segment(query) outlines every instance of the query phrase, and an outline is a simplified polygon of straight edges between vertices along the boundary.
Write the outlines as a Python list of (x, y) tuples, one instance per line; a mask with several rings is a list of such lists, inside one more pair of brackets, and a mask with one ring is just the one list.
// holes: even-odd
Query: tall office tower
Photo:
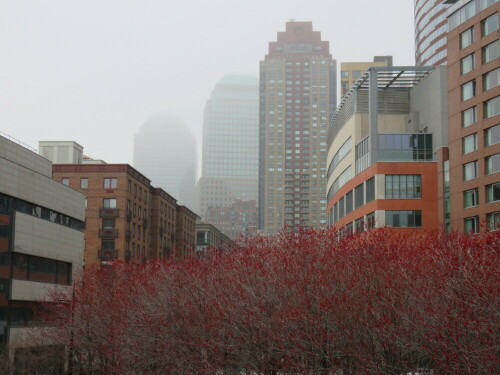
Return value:
[(296, 231), (301, 227), (322, 225), (326, 223), (325, 206), (327, 133), (330, 114), (334, 111), (336, 103), (336, 62), (330, 54), (328, 41), (322, 41), (320, 32), (312, 30), (312, 22), (299, 22), (291, 21), (286, 23), (286, 31), (278, 33), (276, 42), (269, 42), (269, 51), (260, 65), (260, 108), (259, 181), (259, 228), (264, 235), (270, 235), (280, 231), (284, 224), (288, 230)]
[(446, 36), (448, 29), (446, 14), (446, 10), (449, 5), (450, 0), (415, 0), (414, 4), (415, 26), (415, 60), (417, 66), (431, 66), (445, 64), (447, 55), (446, 48)]
[(236, 199), (249, 200), (256, 200), (258, 195), (258, 168), (259, 94), (258, 78), (251, 76), (225, 76), (217, 84), (205, 106), (203, 129), (202, 174), (197, 187), (197, 203), (196, 208), (202, 218), (206, 220), (206, 210), (210, 207), (230, 207)]
[(500, 224), (500, 65), (499, 19), (500, 3), (496, 0), (473, 0), (471, 1), (455, 1), (448, 11), (450, 30), (448, 36), (448, 60), (449, 126), (449, 160), (445, 162), (447, 173), (450, 204), (447, 214), (451, 219), (449, 224), (452, 230), (475, 233), (489, 227), (495, 230)]
[(375, 56), (373, 62), (341, 62), (341, 74), (340, 78), (341, 84), (341, 97), (342, 99), (345, 95), (354, 84), (362, 75), (365, 71), (371, 67), (384, 66), (392, 66), (393, 62), (393, 56)]
[(166, 114), (156, 114), (143, 124), (134, 139), (134, 151), (133, 164), (135, 168), (152, 180), (152, 184), (166, 191), (178, 200), (179, 204), (185, 205), (190, 208), (194, 208), (194, 191), (196, 180), (196, 140), (184, 122), (174, 116)]

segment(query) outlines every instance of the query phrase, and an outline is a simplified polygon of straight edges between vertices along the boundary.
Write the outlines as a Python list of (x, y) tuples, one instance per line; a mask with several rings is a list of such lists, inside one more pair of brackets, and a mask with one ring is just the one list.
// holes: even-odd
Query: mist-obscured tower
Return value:
[(276, 234), (285, 224), (289, 230), (297, 231), (299, 227), (318, 226), (326, 224), (326, 174), (327, 136), (330, 114), (335, 110), (336, 100), (336, 64), (330, 53), (328, 41), (322, 41), (320, 32), (313, 30), (312, 22), (299, 22), (291, 21), (286, 23), (286, 31), (278, 33), (276, 42), (270, 42), (268, 53), (260, 64), (260, 113), (259, 182), (259, 227), (264, 235)]
[(227, 207), (233, 204), (236, 199), (247, 200), (256, 200), (258, 195), (258, 142), (259, 120), (259, 83), (256, 76), (224, 76), (217, 84), (205, 106), (203, 128), (202, 169), (202, 176), (198, 182), (197, 195), (197, 211), (204, 218), (209, 207)]
[(160, 187), (177, 199), (180, 204), (194, 208), (194, 191), (196, 179), (196, 141), (186, 124), (178, 118), (172, 115), (162, 113), (153, 116), (143, 124), (134, 139), (134, 152), (133, 165), (152, 181), (153, 186)]

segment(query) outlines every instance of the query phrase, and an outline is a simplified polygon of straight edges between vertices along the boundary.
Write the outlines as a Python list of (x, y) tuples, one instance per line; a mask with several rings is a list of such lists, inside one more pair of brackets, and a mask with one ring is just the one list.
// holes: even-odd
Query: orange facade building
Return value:
[(439, 211), (437, 153), (447, 145), (447, 125), (445, 93), (446, 85), (446, 67), (375, 67), (369, 69), (343, 99), (333, 117), (329, 131), (328, 168), (327, 173), (328, 183), (327, 208), (330, 226), (347, 234), (375, 227), (437, 229), (440, 225), (438, 218)]

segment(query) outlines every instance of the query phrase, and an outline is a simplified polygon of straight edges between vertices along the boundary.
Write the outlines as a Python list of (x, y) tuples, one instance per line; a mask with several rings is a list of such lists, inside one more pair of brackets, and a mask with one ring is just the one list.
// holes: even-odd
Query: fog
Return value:
[(36, 148), (39, 140), (74, 140), (84, 146), (85, 155), (116, 163), (132, 163), (133, 137), (143, 123), (155, 112), (172, 112), (184, 119), (201, 145), (201, 130), (204, 105), (217, 81), (225, 74), (247, 74), (258, 75), (259, 63), (267, 52), (268, 42), (276, 39), (276, 33), (284, 30), (286, 20), (312, 21), (314, 29), (321, 32), (323, 40), (329, 40), (332, 55), (339, 63), (343, 61), (371, 61), (374, 55), (394, 55), (394, 65), (414, 65), (413, 16), (413, 0), (308, 1), (288, 0), (214, 0), (210, 1), (120, 0), (0, 0), (0, 130)]

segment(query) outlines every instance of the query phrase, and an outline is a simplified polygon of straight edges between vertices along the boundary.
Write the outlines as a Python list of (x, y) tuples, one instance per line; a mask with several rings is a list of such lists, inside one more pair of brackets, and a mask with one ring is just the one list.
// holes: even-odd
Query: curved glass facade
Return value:
[(440, 65), (446, 63), (447, 56), (446, 43), (446, 36), (448, 29), (448, 25), (446, 17), (446, 9), (449, 5), (443, 4), (443, 0), (415, 0), (415, 60), (417, 66), (421, 66)]

